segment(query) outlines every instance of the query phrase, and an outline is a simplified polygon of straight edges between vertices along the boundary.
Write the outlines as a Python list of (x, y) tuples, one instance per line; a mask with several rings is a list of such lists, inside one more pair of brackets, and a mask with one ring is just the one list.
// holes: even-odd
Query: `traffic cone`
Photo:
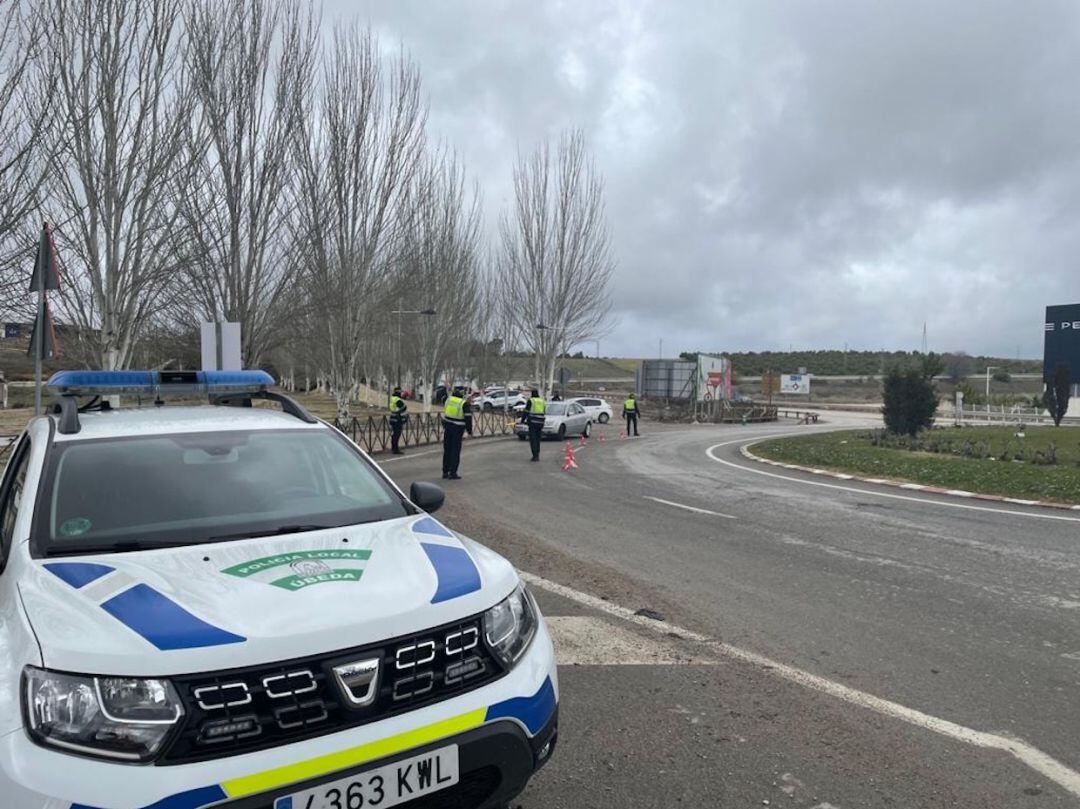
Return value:
[(600, 443), (604, 443), (606, 439), (605, 440), (605, 435), (603, 430), (601, 430), (599, 434), (598, 442)]
[(627, 438), (627, 434), (625, 430), (621, 430), (620, 433), (620, 437), (619, 435), (620, 440), (623, 440)]
[(574, 450), (570, 442), (566, 442), (565, 448), (564, 463), (562, 467), (562, 471), (579, 468), (574, 457)]
[(579, 446), (584, 446), (587, 444), (587, 440), (585, 435), (581, 435), (579, 443)]

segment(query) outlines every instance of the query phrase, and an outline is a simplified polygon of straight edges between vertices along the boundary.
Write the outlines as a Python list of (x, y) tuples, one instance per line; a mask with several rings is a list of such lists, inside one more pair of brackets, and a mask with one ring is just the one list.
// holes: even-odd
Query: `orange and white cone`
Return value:
[(570, 442), (566, 442), (565, 448), (564, 463), (562, 467), (562, 471), (567, 471), (571, 469), (577, 469), (578, 467), (574, 457), (574, 450)]

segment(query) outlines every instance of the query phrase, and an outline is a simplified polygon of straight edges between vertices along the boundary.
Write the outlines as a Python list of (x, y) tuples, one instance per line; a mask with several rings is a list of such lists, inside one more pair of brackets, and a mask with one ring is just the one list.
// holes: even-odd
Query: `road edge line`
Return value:
[(1005, 752), (1075, 796), (1080, 796), (1080, 773), (1021, 739), (977, 730), (925, 713), (774, 660), (758, 653), (743, 649), (671, 623), (647, 618), (619, 605), (521, 570), (519, 574), (526, 583), (580, 604), (630, 622), (666, 636), (671, 634), (706, 645), (725, 657), (758, 666), (775, 676), (790, 682), (971, 746)]
[(950, 489), (907, 481), (902, 481), (879, 478), (870, 478), (818, 468), (780, 462), (753, 454), (749, 447), (772, 439), (772, 436), (753, 440), (740, 447), (740, 454), (750, 460), (763, 464), (782, 467), (786, 469), (844, 480), (916, 491), (966, 499), (975, 499), (992, 502), (1006, 503), (1059, 510), (1080, 510), (1080, 504), (1075, 504), (1041, 500), (1026, 500), (991, 494)]

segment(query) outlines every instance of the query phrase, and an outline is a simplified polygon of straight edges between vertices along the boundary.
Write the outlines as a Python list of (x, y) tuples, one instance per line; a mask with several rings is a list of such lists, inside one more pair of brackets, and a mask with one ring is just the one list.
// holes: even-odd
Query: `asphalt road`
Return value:
[[(641, 439), (619, 440), (615, 429), (576, 453), (578, 469), (562, 472), (563, 446), (546, 443), (541, 464), (528, 464), (528, 447), (514, 440), (466, 443), (460, 482), (447, 482), (448, 500), (439, 518), (507, 555), (520, 569), (547, 580), (533, 585), (556, 636), (562, 679), (562, 732), (558, 754), (521, 798), (522, 807), (724, 807), (773, 805), (818, 807), (1051, 807), (1080, 805), (1080, 516), (1013, 506), (1001, 507), (836, 481), (760, 466), (739, 456), (738, 446), (758, 437), (820, 428), (789, 425), (663, 428), (645, 423)], [(422, 449), (385, 467), (400, 483), (439, 478), (439, 452)], [(658, 611), (667, 622), (627, 622), (609, 605)]]

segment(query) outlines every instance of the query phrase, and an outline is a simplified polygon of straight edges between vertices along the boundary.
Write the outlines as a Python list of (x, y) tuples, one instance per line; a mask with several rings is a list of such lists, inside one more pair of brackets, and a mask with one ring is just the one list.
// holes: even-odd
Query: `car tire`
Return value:
[(587, 421), (583, 430), (582, 435), (583, 437), (588, 438), (591, 433), (591, 421)]
[(604, 424), (608, 423), (610, 416), (606, 413), (601, 413), (598, 417), (599, 423)]
[(558, 429), (557, 435), (557, 439), (561, 441), (565, 439), (566, 435), (566, 428), (565, 424), (561, 424)]
[(482, 408), (484, 412), (489, 412), (494, 409), (492, 403), (488, 402), (483, 402)]

